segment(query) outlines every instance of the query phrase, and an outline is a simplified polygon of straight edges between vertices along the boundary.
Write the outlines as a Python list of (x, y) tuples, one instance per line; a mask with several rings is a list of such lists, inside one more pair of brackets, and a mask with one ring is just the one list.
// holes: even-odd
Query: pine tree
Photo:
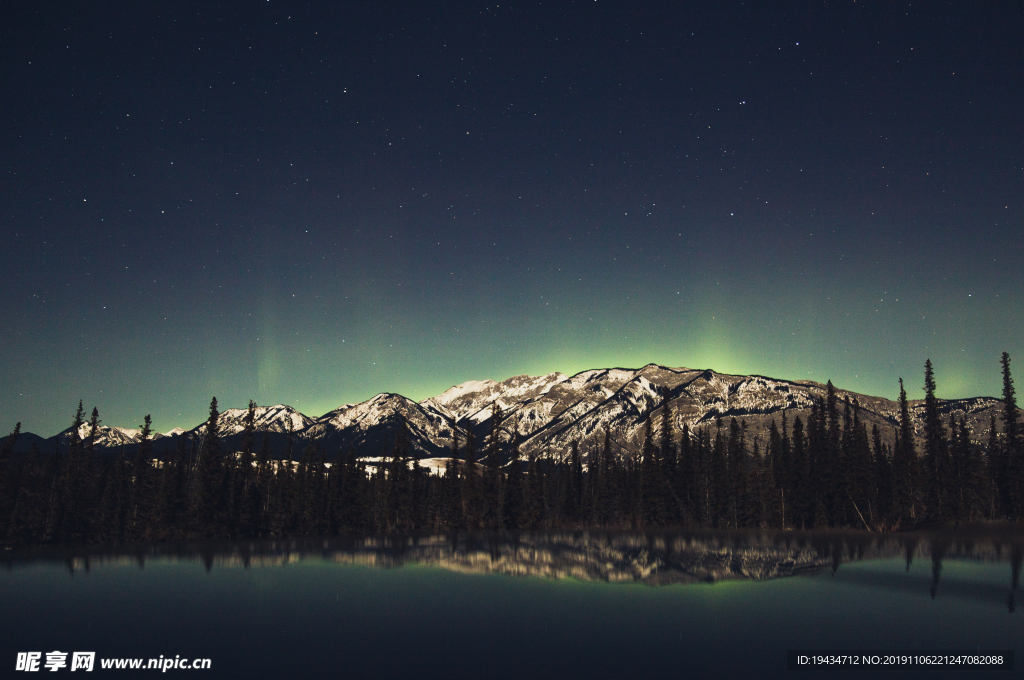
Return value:
[(809, 465), (807, 448), (803, 420), (798, 416), (794, 418), (792, 441), (792, 481), (790, 485), (794, 517), (793, 526), (799, 525), (802, 530), (811, 526), (813, 513), (814, 497), (809, 475)]
[[(768, 443), (765, 458), (765, 464), (761, 467), (771, 478), (770, 487), (767, 480), (762, 480), (765, 496), (765, 513), (770, 519), (771, 523), (783, 529), (787, 528), (786, 503), (786, 490), (785, 486), (786, 474), (783, 452), (782, 439), (774, 419), (770, 423), (769, 428)], [(792, 522), (792, 507), (790, 513), (789, 521)]]
[(923, 463), (924, 470), (923, 481), (926, 511), (931, 519), (940, 521), (949, 519), (951, 515), (947, 490), (949, 486), (949, 456), (948, 447), (935, 393), (936, 387), (932, 365), (929, 358), (925, 364), (924, 458)]
[(881, 433), (877, 425), (873, 425), (872, 430), (873, 457), (875, 469), (875, 477), (877, 481), (874, 495), (875, 501), (873, 519), (876, 523), (880, 522), (884, 524), (893, 521), (893, 476), (891, 463), (885, 447), (882, 441)]
[(993, 413), (988, 422), (988, 445), (985, 455), (986, 507), (985, 509), (989, 519), (994, 519), (1002, 515), (1002, 498), (999, 486), (1001, 481), (1002, 461), (999, 444), (999, 433), (995, 426), (995, 416)]
[(1003, 351), (1001, 359), (1003, 383), (1003, 438), (1001, 450), (1002, 465), (1000, 487), (1005, 515), (1010, 519), (1019, 519), (1024, 517), (1024, 458), (1019, 421), (1019, 411), (1016, 400), (1013, 381), (1010, 370), (1010, 355)]
[(581, 514), (581, 509), (583, 478), (582, 459), (581, 459), (577, 442), (573, 441), (570, 446), (570, 454), (569, 469), (566, 479), (567, 492), (565, 502), (565, 516), (572, 522), (579, 521)]
[(663, 407), (659, 447), (660, 481), (661, 487), (658, 491), (660, 511), (660, 522), (664, 525), (678, 524), (683, 513), (678, 492), (677, 473), (677, 449), (675, 441), (674, 417), (671, 403), (666, 395)]
[(988, 504), (987, 509), (989, 519), (995, 519), (1003, 514), (1003, 499), (1001, 486), (1002, 482), (1002, 474), (1004, 467), (1002, 461), (1001, 448), (996, 423), (996, 417), (992, 414), (990, 421), (987, 455), (987, 490)]
[(649, 414), (645, 421), (639, 473), (639, 485), (638, 512), (643, 526), (657, 526), (660, 515), (659, 499), (657, 497), (661, 482), (660, 475), (661, 469), (657, 459), (657, 450), (653, 434), (651, 421)]
[(196, 509), (194, 516), (195, 523), (193, 531), (198, 538), (211, 538), (217, 536), (221, 531), (220, 501), (224, 474), (224, 468), (218, 431), (219, 417), (217, 398), (213, 397), (210, 404), (209, 415), (199, 453), (197, 482)]
[(541, 512), (541, 528), (547, 530), (553, 527), (557, 518), (558, 503), (557, 493), (560, 486), (560, 476), (562, 466), (558, 464), (550, 450), (545, 450), (539, 464), (540, 481), (537, 488), (540, 494)]
[(388, 492), (387, 497), (390, 505), (388, 514), (390, 524), (402, 531), (411, 531), (413, 527), (412, 518), (414, 501), (410, 495), (410, 477), (409, 466), (410, 448), (408, 424), (403, 414), (397, 414), (396, 433), (391, 465), (388, 471)]
[(99, 417), (98, 408), (94, 406), (89, 423), (89, 433), (87, 437), (85, 449), (89, 455), (95, 454), (95, 448), (97, 439), (99, 432), (99, 428), (101, 421)]
[(787, 411), (783, 409), (782, 416), (781, 441), (781, 452), (779, 463), (782, 466), (782, 470), (778, 477), (779, 490), (784, 489), (791, 498), (794, 494), (793, 489), (796, 483), (797, 472), (794, 457), (792, 442), (790, 436), (789, 425)]
[(273, 479), (269, 433), (264, 431), (257, 456), (256, 477), (254, 486), (257, 494), (256, 505), (252, 521), (254, 535), (261, 537), (266, 536), (269, 528), (267, 523), (268, 517), (269, 498), (272, 491)]
[(481, 483), (476, 460), (477, 458), (475, 440), (472, 430), (468, 430), (464, 446), (464, 465), (462, 471), (462, 515), (465, 527), (468, 531), (477, 531), (480, 527), (480, 517), (479, 513), (480, 507)]
[(83, 537), (83, 517), (78, 506), (79, 496), (79, 467), (82, 449), (82, 441), (80, 437), (80, 429), (84, 422), (84, 409), (80, 399), (69, 435), (69, 454), (61, 466), (61, 471), (51, 507), (51, 516), (49, 533), (53, 540), (60, 542), (80, 542)]
[(726, 458), (726, 444), (721, 432), (721, 420), (716, 418), (716, 433), (710, 459), (710, 484), (711, 488), (710, 497), (712, 501), (710, 524), (724, 529), (730, 521), (729, 510), (731, 500), (730, 483)]
[(959, 434), (961, 441), (961, 445), (966, 453), (966, 461), (965, 466), (970, 492), (967, 520), (971, 521), (985, 517), (988, 506), (985, 463), (982, 458), (981, 447), (971, 441), (965, 418), (960, 419)]
[[(838, 408), (838, 396), (830, 379), (826, 384), (827, 391), (824, 414), (826, 418), (826, 435), (823, 441), (823, 450), (819, 459), (822, 469), (822, 476), (824, 487), (823, 502), (828, 525), (833, 527), (845, 525), (847, 517), (849, 504), (847, 493), (843, 486), (842, 471), (847, 467), (841, 443), (843, 427)], [(843, 419), (848, 421), (848, 417)]]
[(529, 530), (536, 530), (542, 528), (544, 517), (544, 482), (542, 478), (537, 456), (531, 452), (528, 456), (528, 465), (527, 472), (524, 482), (524, 493), (525, 499), (522, 524), (523, 528)]
[(901, 518), (916, 518), (917, 514), (916, 499), (916, 480), (917, 456), (914, 441), (914, 430), (910, 419), (908, 402), (902, 379), (900, 377), (899, 412), (899, 430), (894, 453), (893, 470), (894, 474), (895, 508), (896, 514)]
[(96, 445), (99, 434), (100, 422), (98, 408), (94, 406), (91, 413), (87, 437), (83, 445), (81, 458), (79, 464), (79, 492), (81, 496), (80, 505), (83, 516), (83, 541), (94, 541), (99, 530), (97, 526), (99, 497), (100, 491), (98, 477), (98, 461), (96, 453)]
[(453, 431), (450, 456), (445, 469), (442, 498), (444, 523), (449, 530), (456, 531), (464, 525), (464, 514), (462, 504), (462, 481), (459, 460), (461, 446), (458, 430)]
[(165, 450), (164, 456), (155, 475), (156, 479), (155, 483), (156, 489), (152, 507), (151, 528), (151, 537), (155, 540), (168, 540), (171, 536), (175, 520), (171, 516), (171, 507), (173, 503), (176, 489), (175, 481), (180, 459), (169, 453)]
[(581, 523), (586, 527), (595, 527), (597, 523), (597, 489), (600, 482), (600, 474), (599, 451), (596, 446), (590, 445), (584, 459), (584, 469), (582, 478)]
[(696, 480), (695, 449), (688, 423), (684, 423), (681, 432), (676, 464), (675, 481), (675, 487), (682, 505), (679, 517), (680, 524), (690, 524), (695, 521), (697, 513), (697, 497)]
[(605, 429), (602, 447), (599, 456), (600, 477), (597, 488), (597, 521), (602, 526), (608, 526), (619, 522), (620, 506), (620, 477), (614, 456), (611, 449), (611, 440), (609, 431)]
[(128, 524), (126, 528), (126, 540), (131, 543), (148, 539), (150, 507), (153, 497), (153, 487), (151, 478), (152, 438), (151, 416), (147, 414), (141, 427), (139, 447), (134, 461), (131, 468), (131, 484), (129, 493)]
[(965, 442), (960, 436), (959, 424), (955, 416), (950, 415), (950, 439), (949, 446), (951, 469), (951, 477), (949, 502), (951, 507), (951, 517), (958, 521), (966, 519), (969, 513), (971, 488), (970, 475), (968, 471), (969, 442)]
[(257, 535), (257, 531), (260, 501), (260, 496), (257, 481), (259, 470), (254, 470), (254, 462), (256, 403), (250, 399), (243, 423), (243, 433), (240, 456), (233, 486), (235, 505), (233, 513), (236, 518), (236, 535), (249, 537)]
[(501, 445), (501, 429), (504, 417), (499, 405), (496, 401), (492, 403), (491, 427), (487, 442), (486, 453), (487, 467), (484, 468), (483, 517), (483, 523), (490, 531), (499, 530), (503, 527), (504, 501), (504, 481), (501, 469), (502, 460)]
[(866, 426), (860, 419), (861, 408), (859, 401), (854, 397), (852, 404), (851, 440), (848, 468), (849, 474), (853, 476), (850, 492), (854, 509), (858, 519), (867, 524), (875, 522), (873, 502), (877, 486), (876, 467)]
[(781, 526), (781, 510), (779, 500), (779, 492), (775, 482), (775, 478), (770, 457), (762, 454), (759, 439), (755, 436), (753, 443), (751, 455), (751, 496), (752, 500), (749, 521), (751, 526), (765, 529), (771, 526)]
[(828, 508), (825, 495), (830, 492), (829, 485), (830, 479), (827, 468), (827, 437), (826, 418), (821, 405), (816, 402), (812, 405), (811, 413), (808, 422), (807, 451), (809, 466), (810, 492), (812, 496), (808, 521), (808, 527), (819, 529), (827, 528), (829, 524)]
[(729, 500), (728, 513), (728, 522), (733, 529), (748, 525), (749, 493), (747, 467), (747, 456), (745, 444), (745, 423), (741, 426), (734, 417), (730, 421), (727, 449), (727, 462), (729, 478), (728, 487)]
[(523, 495), (523, 477), (521, 463), (520, 438), (518, 423), (513, 426), (513, 434), (505, 490), (503, 519), (507, 530), (516, 531), (522, 528), (522, 514), (524, 502)]

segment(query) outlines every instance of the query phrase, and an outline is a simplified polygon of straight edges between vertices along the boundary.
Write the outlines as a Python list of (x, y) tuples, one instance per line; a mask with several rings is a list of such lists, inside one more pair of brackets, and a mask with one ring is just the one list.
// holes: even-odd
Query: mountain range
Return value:
[[(361, 458), (384, 455), (393, 443), (399, 417), (406, 420), (412, 454), (422, 459), (449, 455), (455, 438), (464, 443), (471, 432), (480, 452), (491, 429), (495, 404), (501, 410), (500, 437), (507, 442), (517, 432), (523, 454), (566, 456), (573, 441), (585, 452), (601, 444), (606, 430), (618, 455), (634, 454), (642, 446), (647, 418), (658, 432), (666, 403), (670, 406), (677, 434), (685, 423), (693, 431), (735, 418), (746, 423), (748, 444), (758, 437), (763, 445), (772, 419), (779, 425), (785, 412), (791, 425), (797, 415), (806, 421), (814, 402), (825, 398), (827, 386), (811, 381), (721, 374), (709, 369), (673, 368), (651, 364), (638, 369), (614, 368), (588, 370), (569, 376), (558, 372), (540, 376), (516, 376), (500, 382), (486, 380), (465, 382), (418, 403), (399, 394), (383, 393), (358, 404), (346, 404), (315, 419), (285, 405), (261, 406), (256, 409), (257, 448), (265, 432), (274, 456), (283, 455), (291, 432), (296, 458), (308, 443), (315, 441), (330, 459), (352, 447)], [(992, 416), (1000, 423), (1001, 401), (990, 396), (939, 401), (944, 420), (965, 418), (972, 441), (984, 444)], [(861, 421), (878, 426), (883, 440), (891, 444), (898, 424), (898, 402), (836, 388), (838, 399), (858, 400)], [(102, 426), (97, 441), (98, 449), (131, 454), (138, 445), (140, 430)], [(246, 410), (232, 407), (219, 414), (218, 432), (227, 450), (240, 447)], [(19, 440), (15, 450), (26, 451), (35, 443), (42, 452), (68, 447), (70, 428), (48, 439), (26, 432)], [(154, 436), (157, 454), (176, 449), (182, 437), (200, 438), (207, 428), (204, 421), (188, 431), (179, 428)], [(910, 410), (917, 434), (922, 431), (923, 400), (911, 400)], [(87, 424), (79, 432), (83, 438), (89, 433)]]

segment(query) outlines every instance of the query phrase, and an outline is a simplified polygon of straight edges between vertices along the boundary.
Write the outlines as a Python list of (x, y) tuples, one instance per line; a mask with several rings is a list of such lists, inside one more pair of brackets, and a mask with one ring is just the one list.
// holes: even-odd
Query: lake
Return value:
[[(588, 532), (491, 537), (441, 536), (146, 546), (130, 550), (73, 549), (6, 552), (0, 576), (0, 607), (4, 620), (0, 662), (14, 678), (18, 652), (41, 652), (40, 672), (49, 652), (95, 651), (95, 675), (125, 676), (129, 671), (100, 669), (102, 658), (210, 659), (210, 669), (191, 672), (171, 667), (166, 673), (214, 678), (303, 677), (380, 678), (833, 677), (837, 668), (787, 669), (787, 650), (1015, 651), (1018, 657), (1024, 635), (1019, 584), (1024, 534), (1007, 529), (914, 534), (707, 532), (649, 534)], [(879, 668), (858, 666), (837, 671), (849, 677), (1010, 677), (1014, 672), (978, 666)]]

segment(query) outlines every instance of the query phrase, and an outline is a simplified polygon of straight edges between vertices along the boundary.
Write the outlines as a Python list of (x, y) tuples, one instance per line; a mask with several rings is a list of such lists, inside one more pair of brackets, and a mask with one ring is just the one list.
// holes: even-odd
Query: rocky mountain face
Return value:
[[(141, 437), (141, 428), (134, 429), (130, 428), (112, 427), (101, 425), (97, 428), (95, 443), (96, 448), (104, 449), (119, 447), (123, 445), (137, 444)], [(180, 428), (176, 428), (166, 433), (153, 432), (150, 437), (154, 440), (176, 436), (185, 432)], [(61, 446), (66, 447), (70, 444), (72, 428), (70, 427), (57, 436)], [(78, 437), (84, 441), (88, 439), (91, 428), (88, 423), (83, 423), (78, 430)]]
[[(773, 419), (780, 428), (784, 412), (791, 427), (797, 415), (806, 421), (815, 402), (825, 400), (827, 386), (810, 381), (789, 381), (757, 376), (722, 375), (713, 371), (665, 367), (652, 364), (639, 369), (605, 369), (585, 371), (570, 377), (557, 373), (541, 377), (517, 376), (501, 383), (490, 381), (464, 383), (422, 403), (447, 413), (459, 427), (473, 431), (479, 442), (492, 428), (492, 404), (502, 408), (502, 427), (506, 440), (518, 433), (524, 454), (549, 452), (559, 457), (575, 442), (585, 449), (601, 445), (605, 430), (610, 433), (614, 449), (622, 455), (634, 454), (642, 446), (647, 418), (651, 419), (653, 432), (659, 433), (666, 407), (672, 415), (672, 427), (678, 434), (685, 423), (693, 432), (701, 428), (716, 428), (720, 419), (726, 424), (734, 417), (747, 425), (748, 444), (758, 437), (763, 445)], [(859, 417), (870, 429), (877, 424), (884, 440), (891, 444), (898, 424), (898, 402), (836, 389), (841, 409), (844, 398), (860, 405)], [(998, 413), (1001, 403), (992, 397), (941, 401), (941, 409), (944, 419), (965, 417), (974, 440), (984, 441), (991, 416)], [(919, 432), (922, 428), (923, 400), (910, 401), (911, 415)]]
[(396, 426), (400, 418), (404, 419), (408, 430), (410, 450), (418, 457), (426, 458), (449, 454), (455, 433), (464, 434), (463, 428), (457, 425), (455, 419), (449, 415), (396, 394), (381, 394), (365, 402), (345, 405), (320, 417), (305, 433), (306, 440), (314, 440), (332, 454), (352, 449), (360, 456), (385, 456), (394, 442)]
[[(649, 418), (654, 432), (660, 432), (667, 407), (676, 436), (686, 424), (692, 432), (727, 425), (732, 417), (746, 424), (748, 446), (756, 439), (764, 444), (772, 420), (781, 428), (784, 413), (791, 428), (796, 416), (806, 421), (815, 402), (824, 402), (827, 386), (811, 381), (791, 381), (758, 376), (725, 375), (706, 369), (673, 368), (650, 364), (638, 369), (615, 368), (588, 370), (572, 376), (556, 373), (540, 376), (516, 376), (501, 382), (489, 380), (467, 382), (418, 403), (397, 394), (381, 394), (360, 404), (347, 404), (314, 419), (283, 405), (256, 408), (257, 448), (264, 433), (275, 456), (284, 455), (290, 431), (295, 458), (313, 441), (331, 458), (353, 449), (358, 456), (382, 456), (393, 446), (398, 422), (405, 419), (411, 453), (421, 459), (449, 455), (455, 438), (463, 444), (472, 433), (480, 456), (494, 424), (495, 406), (500, 414), (499, 433), (504, 444), (518, 437), (523, 454), (565, 456), (574, 442), (584, 451), (600, 446), (607, 430), (616, 454), (626, 456), (640, 451)], [(940, 401), (943, 419), (965, 418), (973, 441), (985, 443), (991, 417), (995, 416), (1001, 431), (1000, 402), (992, 397)], [(891, 444), (898, 424), (898, 403), (886, 399), (835, 389), (842, 409), (846, 400), (859, 403), (859, 419), (880, 429), (883, 440)], [(246, 409), (227, 409), (219, 416), (218, 431), (228, 451), (240, 445)], [(103, 448), (130, 448), (138, 442), (139, 430), (103, 427), (97, 445)], [(182, 435), (198, 439), (205, 431), (205, 422), (187, 432), (175, 431), (153, 437), (169, 439), (157, 445), (158, 452)], [(909, 402), (917, 433), (922, 431), (923, 400)], [(69, 439), (68, 431), (57, 436)]]
[[(255, 417), (254, 421), (257, 432), (267, 432), (285, 434), (290, 430), (299, 433), (303, 432), (316, 422), (313, 418), (304, 415), (289, 406), (276, 405), (274, 406), (257, 406), (254, 413)], [(219, 413), (217, 432), (221, 438), (239, 435), (244, 431), (244, 421), (248, 410), (244, 408), (232, 408)], [(198, 435), (205, 434), (206, 422), (194, 428), (190, 432)]]

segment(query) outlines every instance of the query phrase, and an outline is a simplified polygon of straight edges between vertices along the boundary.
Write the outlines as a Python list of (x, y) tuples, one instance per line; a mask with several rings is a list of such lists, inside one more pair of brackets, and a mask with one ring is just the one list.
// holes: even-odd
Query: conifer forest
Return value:
[(771, 423), (766, 437), (750, 437), (743, 419), (721, 418), (695, 429), (674, 427), (670, 408), (645, 422), (642, 448), (635, 455), (617, 455), (606, 432), (602, 444), (523, 456), (518, 437), (499, 436), (504, 419), (495, 405), (490, 435), (477, 442), (472, 434), (454, 443), (443, 474), (432, 474), (411, 454), (406, 421), (396, 417), (386, 456), (371, 463), (356, 457), (354, 450), (327, 451), (311, 440), (299, 449), (290, 438), (283, 458), (272, 456), (268, 440), (254, 425), (255, 404), (250, 402), (240, 450), (227, 450), (217, 435), (218, 404), (213, 398), (204, 435), (177, 437), (176, 449), (157, 454), (153, 445), (150, 416), (146, 416), (137, 453), (132, 457), (96, 451), (97, 408), (87, 420), (81, 403), (74, 415), (69, 447), (63, 450), (14, 454), (20, 423), (0, 448), (0, 542), (6, 546), (73, 543), (94, 544), (428, 532), (503, 532), (598, 528), (643, 529), (664, 527), (898, 530), (937, 524), (1024, 518), (1024, 441), (1007, 354), (1003, 354), (1002, 418), (992, 417), (985, 443), (973, 442), (962, 419), (940, 417), (931, 361), (924, 366), (924, 433), (915, 435), (908, 412), (906, 391), (900, 380), (900, 419), (892, 438), (862, 422), (857, 401), (839, 398), (829, 382), (826, 397), (814, 404), (808, 417), (782, 415)]

